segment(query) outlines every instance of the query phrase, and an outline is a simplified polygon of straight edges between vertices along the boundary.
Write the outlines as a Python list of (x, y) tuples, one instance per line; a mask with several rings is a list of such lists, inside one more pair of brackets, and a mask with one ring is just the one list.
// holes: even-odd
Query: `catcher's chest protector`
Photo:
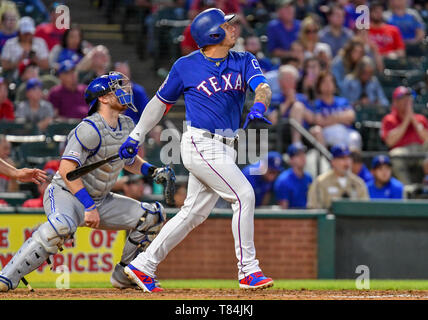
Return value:
[[(114, 132), (99, 114), (100, 113), (96, 113), (86, 118), (94, 123), (100, 132), (101, 138), (101, 142), (98, 151), (93, 155), (87, 158), (84, 164), (91, 164), (118, 153), (119, 148), (125, 141), (134, 127), (133, 121), (128, 117), (121, 115), (119, 117), (120, 126), (119, 124)], [(110, 191), (114, 184), (120, 172), (124, 166), (124, 160), (117, 159), (100, 167), (84, 176), (82, 178), (85, 187), (93, 198), (96, 199), (104, 198)]]

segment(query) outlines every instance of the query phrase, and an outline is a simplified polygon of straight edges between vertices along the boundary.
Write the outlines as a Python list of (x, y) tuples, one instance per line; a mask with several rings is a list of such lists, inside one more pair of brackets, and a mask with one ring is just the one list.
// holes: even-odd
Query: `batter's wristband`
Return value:
[(260, 102), (255, 102), (252, 108), (250, 109), (253, 110), (260, 112), (262, 114), (266, 111), (266, 107), (264, 103)]
[(90, 211), (95, 209), (96, 207), (94, 200), (92, 199), (90, 195), (84, 187), (77, 192), (75, 193), (75, 197), (84, 205), (85, 209), (85, 211)]
[(151, 175), (149, 174), (154, 170), (150, 170), (150, 168), (154, 167), (154, 166), (147, 162), (145, 162), (141, 167), (141, 173), (145, 176)]

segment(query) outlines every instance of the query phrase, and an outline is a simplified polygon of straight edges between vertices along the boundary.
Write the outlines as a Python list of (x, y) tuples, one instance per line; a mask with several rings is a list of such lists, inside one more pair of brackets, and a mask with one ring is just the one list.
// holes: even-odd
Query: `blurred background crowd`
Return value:
[[(272, 89), (272, 101), (267, 114), (273, 126), (254, 124), (250, 128), (269, 129), (268, 153), (258, 162), (241, 166), (254, 188), (257, 206), (278, 206), (282, 208), (329, 208), (332, 200), (339, 198), (362, 199), (428, 198), (428, 73), (427, 42), (428, 2), (420, 0), (386, 0), (382, 1), (350, 0), (78, 0), (60, 2), (36, 0), (0, 0), (0, 157), (14, 165), (43, 168), (51, 175), (57, 170), (68, 132), (87, 114), (88, 107), (82, 97), (86, 87), (92, 79), (111, 70), (121, 71), (131, 79), (138, 113), (126, 112), (137, 123), (146, 104), (162, 82), (175, 59), (199, 49), (190, 33), (190, 22), (200, 11), (213, 7), (238, 15), (234, 20), (239, 37), (233, 50), (250, 52), (255, 55)], [(153, 129), (140, 152), (142, 156), (155, 165), (162, 165), (160, 151), (167, 142), (161, 139), (163, 128), (173, 129), (180, 135), (184, 118), (184, 101), (180, 99), (157, 128)], [(0, 204), (7, 206), (41, 207), (45, 185), (37, 187), (20, 183), (0, 176)], [(113, 190), (140, 200), (161, 200), (162, 188), (148, 178), (123, 174)], [(181, 166), (176, 164), (177, 180), (176, 205), (180, 208), (186, 196), (187, 171)], [(58, 29), (56, 23), (61, 16), (57, 9), (63, 3), (72, 11), (70, 29)], [(253, 96), (249, 91), (247, 102), (249, 108)], [(225, 207), (229, 205), (220, 201), (216, 206)]]

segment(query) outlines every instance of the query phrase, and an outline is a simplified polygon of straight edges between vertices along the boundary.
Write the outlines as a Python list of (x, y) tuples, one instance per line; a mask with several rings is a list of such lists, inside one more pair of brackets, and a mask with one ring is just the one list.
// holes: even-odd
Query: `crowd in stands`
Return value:
[[(134, 12), (138, 12), (146, 50), (154, 59), (161, 54), (155, 50), (161, 44), (172, 47), (172, 27), (168, 26), (169, 38), (161, 38), (156, 20), (190, 21), (201, 11), (214, 7), (222, 9), (225, 13), (236, 13), (235, 23), (238, 40), (233, 50), (251, 52), (257, 59), (272, 90), (272, 100), (266, 115), (275, 127), (286, 126), (284, 141), (290, 139), (288, 148), (270, 151), (265, 158), (244, 168), (243, 172), (254, 187), (257, 206), (277, 205), (283, 208), (329, 208), (332, 200), (338, 198), (363, 199), (400, 199), (406, 197), (405, 186), (417, 183), (421, 185), (421, 193), (428, 196), (428, 160), (424, 160), (428, 138), (427, 104), (428, 100), (428, 75), (426, 69), (428, 6), (425, 1), (391, 0), (376, 1), (360, 0), (227, 0), (179, 0), (159, 1), (137, 0), (93, 2), (106, 12), (106, 22), (113, 23), (121, 13), (123, 22)], [(111, 70), (121, 71), (132, 80), (131, 68), (126, 61), (113, 61), (108, 48), (103, 45), (94, 45), (87, 41), (80, 27), (74, 23), (68, 30), (56, 29), (56, 2), (47, 10), (42, 1), (27, 1), (33, 14), (23, 15), (13, 1), (0, 1), (0, 54), (2, 70), (0, 80), (0, 120), (32, 122), (39, 133), (45, 133), (51, 124), (60, 121), (79, 120), (86, 116), (88, 108), (83, 97), (84, 90), (92, 79)], [(311, 149), (315, 146), (306, 139), (298, 128), (289, 124), (291, 119), (302, 126), (319, 144), (331, 152), (328, 169), (315, 175), (306, 170), (312, 164)], [(139, 200), (149, 194), (160, 193), (151, 182), (139, 177), (123, 176), (116, 189)], [(154, 165), (160, 165), (159, 154), (163, 144), (160, 140), (161, 126), (157, 126), (151, 133), (140, 153)], [(187, 24), (178, 26), (179, 33), (175, 39), (181, 56), (198, 49)], [(138, 113), (127, 113), (136, 123), (151, 95), (139, 84), (132, 82)], [(11, 145), (2, 137), (0, 141), (0, 158), (10, 161)], [(185, 182), (177, 186), (176, 203), (180, 204), (185, 197)], [(17, 190), (10, 181), (0, 178), (0, 191)], [(369, 15), (362, 20), (356, 8), (362, 5), (367, 6)], [(410, 81), (410, 75), (418, 71), (418, 81)], [(375, 118), (360, 119), (368, 114), (376, 114)], [(368, 133), (376, 130), (375, 138)]]

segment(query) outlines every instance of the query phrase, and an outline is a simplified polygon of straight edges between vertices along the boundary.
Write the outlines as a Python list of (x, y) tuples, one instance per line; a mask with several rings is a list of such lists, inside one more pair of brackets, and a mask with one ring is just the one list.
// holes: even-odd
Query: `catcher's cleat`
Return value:
[(247, 276), (239, 281), (239, 287), (242, 289), (254, 289), (252, 290), (259, 289), (263, 289), (267, 288), (272, 287), (274, 283), (272, 279), (264, 276), (262, 272), (256, 272)]
[(125, 267), (124, 271), (132, 281), (136, 283), (143, 291), (148, 292), (160, 292), (164, 290), (158, 286), (156, 280), (142, 272), (133, 266), (133, 265), (130, 264), (126, 267)]
[(11, 283), (10, 280), (5, 277), (0, 275), (0, 292), (6, 292), (10, 290)]

